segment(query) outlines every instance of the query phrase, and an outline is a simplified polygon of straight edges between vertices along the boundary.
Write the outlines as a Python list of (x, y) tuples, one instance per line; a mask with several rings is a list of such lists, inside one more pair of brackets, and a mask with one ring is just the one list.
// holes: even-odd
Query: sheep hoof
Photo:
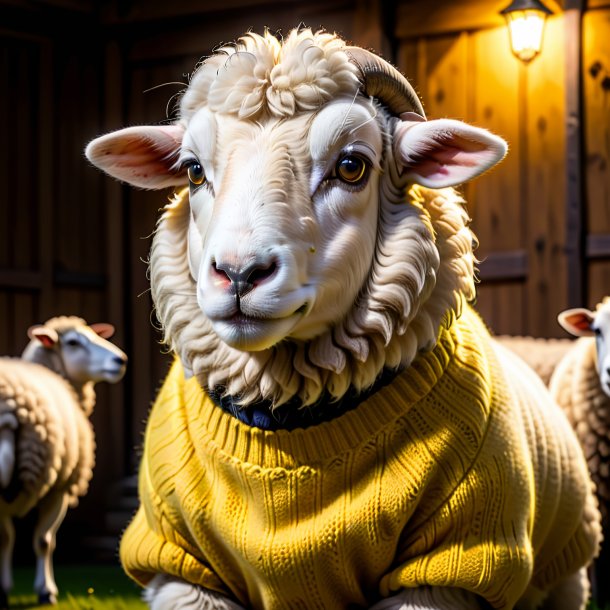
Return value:
[(38, 595), (38, 605), (53, 605), (57, 603), (57, 598), (55, 594), (49, 592), (45, 592)]

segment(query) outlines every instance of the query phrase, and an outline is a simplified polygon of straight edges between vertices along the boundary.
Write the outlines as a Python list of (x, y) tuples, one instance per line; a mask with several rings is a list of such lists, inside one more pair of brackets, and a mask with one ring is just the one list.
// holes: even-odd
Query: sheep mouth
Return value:
[(248, 315), (240, 311), (221, 319), (211, 320), (214, 330), (220, 339), (232, 347), (246, 351), (259, 351), (269, 348), (287, 338), (302, 316), (303, 305), (298, 310), (287, 316), (277, 317), (265, 317)]

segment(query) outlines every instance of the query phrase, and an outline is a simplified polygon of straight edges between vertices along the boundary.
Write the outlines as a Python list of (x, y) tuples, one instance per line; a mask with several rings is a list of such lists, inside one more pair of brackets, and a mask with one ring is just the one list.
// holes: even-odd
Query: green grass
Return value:
[[(55, 567), (55, 576), (60, 593), (58, 603), (53, 610), (146, 610), (147, 606), (141, 600), (141, 589), (125, 575), (120, 566), (106, 565), (88, 565), (74, 566), (60, 565)], [(10, 597), (11, 610), (49, 610), (50, 606), (40, 606), (36, 604), (37, 598), (32, 589), (34, 574), (33, 569), (18, 567), (14, 570), (15, 587)], [(594, 603), (590, 603), (587, 610), (602, 610)], [(605, 610), (610, 610), (609, 604)]]
[[(55, 576), (59, 592), (58, 604), (52, 608), (59, 610), (146, 610), (147, 606), (141, 600), (141, 589), (127, 577), (119, 566), (103, 565), (60, 566), (55, 566)], [(38, 606), (36, 594), (32, 590), (34, 574), (33, 569), (17, 567), (14, 572), (15, 587), (9, 598), (11, 610), (49, 610), (50, 606)]]

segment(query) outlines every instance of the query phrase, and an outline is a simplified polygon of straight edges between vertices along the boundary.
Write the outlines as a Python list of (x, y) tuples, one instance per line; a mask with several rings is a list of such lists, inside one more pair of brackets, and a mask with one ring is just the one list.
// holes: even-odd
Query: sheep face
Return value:
[[(85, 150), (90, 161), (115, 177), (142, 188), (186, 187), (167, 207), (156, 232), (151, 255), (151, 287), (156, 310), (169, 344), (205, 386), (221, 387), (245, 401), (265, 397), (279, 404), (298, 394), (305, 405), (315, 401), (325, 391), (340, 397), (350, 385), (358, 389), (371, 385), (382, 369), (407, 366), (419, 350), (433, 347), (440, 324), (459, 312), (463, 300), (474, 296), (473, 241), (460, 197), (450, 188), (488, 169), (505, 154), (505, 142), (488, 132), (453, 120), (426, 121), (407, 81), (385, 62), (345, 43), (333, 35), (296, 29), (281, 43), (272, 36), (245, 35), (234, 47), (225, 47), (199, 66), (181, 100), (179, 120), (172, 125), (132, 127), (96, 138)], [(389, 80), (391, 90), (387, 100), (379, 84)]]
[[(367, 100), (359, 99), (355, 102), (344, 100), (329, 104), (317, 113), (306, 113), (289, 122), (276, 120), (261, 124), (215, 115), (203, 108), (193, 117), (184, 136), (179, 162), (189, 169), (191, 215), (188, 232), (188, 254), (190, 273), (195, 284), (198, 304), (221, 340), (232, 347), (252, 351), (266, 349), (286, 338), (307, 339), (319, 335), (345, 316), (365, 281), (374, 253), (378, 214), (376, 194), (383, 149), (380, 125), (375, 119), (375, 107)], [(211, 133), (217, 134), (213, 140), (206, 136)]]
[(572, 335), (581, 337), (594, 336), (596, 341), (597, 369), (602, 391), (610, 398), (610, 351), (609, 347), (610, 343), (610, 297), (606, 297), (597, 307), (595, 312), (584, 308), (573, 308), (559, 313), (558, 320), (561, 326)]
[(31, 327), (28, 332), (31, 342), (26, 348), (23, 355), (24, 359), (45, 364), (63, 376), (75, 386), (79, 386), (89, 382), (96, 383), (102, 381), (115, 383), (121, 380), (126, 371), (127, 357), (119, 348), (107, 340), (115, 332), (112, 325), (104, 323), (88, 325), (80, 318), (72, 317), (60, 317), (49, 320), (44, 324)]

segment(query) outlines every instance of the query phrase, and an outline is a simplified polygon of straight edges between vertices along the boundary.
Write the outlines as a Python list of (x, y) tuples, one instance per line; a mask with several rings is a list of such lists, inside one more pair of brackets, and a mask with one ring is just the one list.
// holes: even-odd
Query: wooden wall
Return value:
[(505, 2), (472, 3), (470, 12), (461, 5), (447, 3), (446, 10), (429, 11), (425, 3), (408, 3), (400, 7), (396, 34), (399, 41), (398, 64), (420, 90), (428, 118), (454, 117), (489, 129), (508, 140), (509, 152), (502, 164), (463, 188), (479, 243), (478, 254), (481, 281), (478, 288), (478, 308), (497, 333), (557, 336), (561, 334), (554, 315), (568, 304), (567, 283), (565, 196), (566, 188), (565, 170), (564, 34), (562, 16), (555, 16), (548, 20), (543, 54), (526, 67), (510, 53), (506, 28), (498, 14)]
[[(103, 517), (116, 482), (136, 471), (145, 419), (169, 360), (161, 345), (149, 296), (146, 265), (152, 229), (170, 192), (149, 193), (122, 186), (88, 165), (82, 153), (87, 141), (101, 133), (131, 124), (164, 121), (172, 114), (171, 98), (183, 85), (198, 60), (220, 42), (230, 41), (248, 29), (286, 30), (300, 23), (337, 31), (354, 42), (377, 50), (400, 66), (420, 93), (429, 118), (454, 117), (488, 128), (509, 140), (509, 155), (500, 166), (463, 188), (479, 241), (480, 277), (478, 307), (494, 331), (500, 333), (563, 336), (554, 318), (562, 308), (579, 304), (592, 306), (610, 290), (610, 1), (591, 0), (582, 20), (568, 20), (563, 9), (578, 3), (547, 1), (556, 14), (548, 22), (543, 54), (526, 67), (510, 54), (506, 29), (499, 13), (509, 0), (484, 0), (424, 2), (420, 0), (226, 0), (222, 2), (146, 0), (0, 0), (0, 123), (4, 140), (0, 151), (0, 353), (16, 355), (25, 347), (27, 327), (56, 314), (78, 314), (90, 321), (110, 321), (118, 327), (116, 341), (132, 359), (126, 377), (117, 387), (100, 386), (99, 403), (93, 418), (98, 440), (98, 462), (91, 490), (69, 521), (93, 533), (105, 530)], [(569, 48), (582, 33), (582, 86), (570, 71)], [(582, 188), (568, 177), (568, 169), (582, 171)], [(574, 101), (582, 103), (582, 111), (569, 117)], [(47, 27), (51, 17), (60, 25)]]
[(586, 237), (586, 269), (588, 289), (588, 302), (592, 304), (597, 302), (604, 296), (610, 294), (610, 2), (598, 1), (590, 3), (595, 6), (584, 15), (583, 26), (583, 60), (582, 67), (585, 132), (585, 175), (586, 197), (585, 219)]

